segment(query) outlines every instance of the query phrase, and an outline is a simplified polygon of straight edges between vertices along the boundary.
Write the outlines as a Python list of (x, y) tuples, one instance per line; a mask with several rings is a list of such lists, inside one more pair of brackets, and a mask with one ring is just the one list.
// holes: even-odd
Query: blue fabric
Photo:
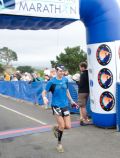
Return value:
[[(77, 87), (76, 83), (71, 83), (73, 84), (69, 83), (68, 85), (70, 93), (70, 94), (75, 102), (77, 103), (78, 101), (78, 85)], [(77, 108), (71, 106), (70, 101), (69, 103), (69, 108), (72, 114), (73, 113), (79, 113), (79, 109), (75, 109)]]
[(117, 131), (119, 131), (120, 133), (120, 83), (117, 83), (116, 86), (116, 121)]
[(90, 44), (103, 42), (107, 42), (116, 40), (120, 40), (120, 8), (116, 0), (81, 0), (80, 3), (80, 10), (81, 22), (82, 20), (86, 28), (87, 39), (87, 43)]
[(67, 25), (77, 20), (72, 19), (68, 19), (52, 18), (43, 18), (37, 17), (25, 16), (9, 15), (0, 14), (0, 29), (8, 29), (15, 30), (13, 29), (28, 30), (40, 30), (44, 29), (42, 30), (55, 29), (59, 29), (66, 25)]
[(15, 7), (15, 0), (3, 0), (4, 6), (6, 8), (10, 9), (14, 9)]
[(111, 128), (116, 127), (116, 114), (115, 113), (111, 114), (101, 114), (92, 112), (93, 124), (99, 127), (106, 128)]
[[(10, 14), (12, 15), (8, 14), (10, 15), (4, 14), (0, 14), (0, 28), (3, 29), (17, 29), (28, 30), (26, 29), (34, 30), (45, 29), (43, 30), (48, 29), (58, 29), (75, 21), (77, 20), (69, 18), (50, 18), (31, 16), (14, 15)], [(0, 7), (3, 6), (5, 9), (12, 10), (14, 10), (15, 6), (15, 2), (17, 5), (17, 0), (3, 0), (3, 5), (2, 4), (2, 1), (0, 0)]]
[(39, 82), (35, 82), (31, 83), (23, 81), (0, 81), (0, 93), (4, 95), (10, 96), (16, 98), (21, 99), (35, 103), (42, 105), (43, 105), (43, 102), (41, 94), (43, 90), (43, 83)]
[[(45, 89), (47, 82), (42, 81), (40, 82), (34, 82), (30, 83), (25, 81), (0, 81), (0, 94), (6, 95), (9, 96), (23, 100), (24, 100), (41, 105), (43, 105), (42, 93), (43, 89)], [(78, 100), (78, 87), (76, 83), (70, 82), (68, 84), (68, 88), (73, 99), (76, 103)], [(71, 107), (70, 101), (69, 103), (69, 109), (71, 113), (78, 113), (79, 115), (79, 109), (74, 108), (76, 107)], [(47, 97), (49, 101), (49, 106), (51, 106), (52, 96), (51, 92), (47, 94)], [(91, 115), (90, 102), (88, 102), (87, 105), (87, 110), (90, 117)]]
[(53, 78), (47, 83), (46, 88), (46, 90), (48, 93), (52, 85), (55, 85), (55, 87), (54, 91), (52, 95), (52, 101), (51, 105), (53, 106), (64, 107), (68, 106), (68, 101), (67, 92), (68, 86), (68, 82), (67, 78), (63, 77), (61, 78), (63, 79), (59, 80), (55, 77)]
[[(80, 10), (79, 8), (80, 13), (80, 17), (84, 24), (86, 28), (87, 38), (87, 43), (90, 44), (94, 43), (107, 42), (116, 40), (120, 40), (120, 13), (120, 8), (116, 0), (80, 0)], [(59, 29), (77, 20), (74, 19), (54, 18), (52, 18), (38, 17), (14, 15), (8, 15), (0, 14), (0, 29), (19, 29), (26, 30), (53, 29)], [(14, 3), (15, 0), (4, 0), (5, 8), (14, 9), (15, 6)], [(13, 6), (11, 4), (7, 6), (7, 2), (12, 2)]]

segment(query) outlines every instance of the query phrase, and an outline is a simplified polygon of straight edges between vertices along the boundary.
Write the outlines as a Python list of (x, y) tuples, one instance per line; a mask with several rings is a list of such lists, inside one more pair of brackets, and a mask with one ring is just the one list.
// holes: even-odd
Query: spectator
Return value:
[(50, 80), (50, 76), (48, 75), (44, 75), (44, 81), (46, 81), (46, 82)]
[(28, 81), (29, 83), (32, 79), (32, 76), (27, 72), (23, 73), (25, 74), (22, 74), (21, 80), (24, 81)]
[(44, 79), (42, 78), (41, 78), (39, 73), (34, 73), (30, 75), (32, 76), (32, 82), (42, 81)]
[(85, 62), (81, 62), (79, 66), (81, 73), (80, 77), (80, 81), (78, 85), (78, 101), (80, 108), (80, 125), (86, 125), (90, 123), (90, 120), (88, 119), (86, 107), (87, 102), (89, 95), (89, 80), (88, 76), (87, 63)]
[(11, 77), (11, 81), (18, 81), (18, 79), (16, 75), (17, 74), (13, 74), (12, 79)]
[(6, 71), (4, 75), (4, 80), (6, 81), (10, 81), (10, 76)]
[(44, 75), (46, 75), (50, 76), (50, 70), (47, 68), (45, 68), (44, 73)]
[(69, 82), (73, 82), (72, 76), (70, 75), (68, 70), (66, 70), (64, 71), (64, 75), (68, 80)]
[(18, 71), (20, 70), (16, 71), (16, 73), (15, 73), (18, 80), (21, 80), (21, 76), (22, 78), (20, 71)]
[(50, 71), (50, 78), (52, 78), (56, 76), (56, 72), (55, 68), (52, 68)]
[(80, 78), (80, 74), (78, 73), (74, 74), (72, 77), (73, 81), (75, 81), (78, 86), (79, 84)]

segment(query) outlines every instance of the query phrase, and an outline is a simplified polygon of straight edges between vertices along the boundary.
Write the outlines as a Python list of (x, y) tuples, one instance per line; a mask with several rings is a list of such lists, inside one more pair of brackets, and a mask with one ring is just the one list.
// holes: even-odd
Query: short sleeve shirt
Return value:
[(50, 90), (51, 86), (54, 86), (54, 90), (52, 94), (52, 101), (51, 106), (56, 106), (62, 108), (68, 106), (67, 90), (68, 88), (68, 79), (64, 77), (61, 77), (63, 78), (59, 80), (55, 77), (53, 78), (49, 81), (48, 82), (45, 89), (48, 93)]

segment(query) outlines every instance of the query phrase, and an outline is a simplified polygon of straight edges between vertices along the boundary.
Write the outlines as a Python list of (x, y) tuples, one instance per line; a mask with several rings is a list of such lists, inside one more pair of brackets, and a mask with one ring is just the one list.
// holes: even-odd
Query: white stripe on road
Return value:
[(1, 107), (8, 110), (20, 115), (25, 117), (29, 119), (34, 121), (43, 125), (44, 125), (48, 124), (46, 123), (34, 118), (22, 113), (7, 107), (2, 105), (0, 105), (0, 107)]

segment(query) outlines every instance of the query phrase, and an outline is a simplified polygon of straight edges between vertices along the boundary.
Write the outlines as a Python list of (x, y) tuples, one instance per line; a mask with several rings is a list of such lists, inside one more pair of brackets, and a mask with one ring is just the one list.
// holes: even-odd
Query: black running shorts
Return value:
[(55, 115), (55, 114), (63, 117), (71, 115), (70, 114), (68, 107), (61, 108), (56, 106), (52, 106), (53, 115)]

